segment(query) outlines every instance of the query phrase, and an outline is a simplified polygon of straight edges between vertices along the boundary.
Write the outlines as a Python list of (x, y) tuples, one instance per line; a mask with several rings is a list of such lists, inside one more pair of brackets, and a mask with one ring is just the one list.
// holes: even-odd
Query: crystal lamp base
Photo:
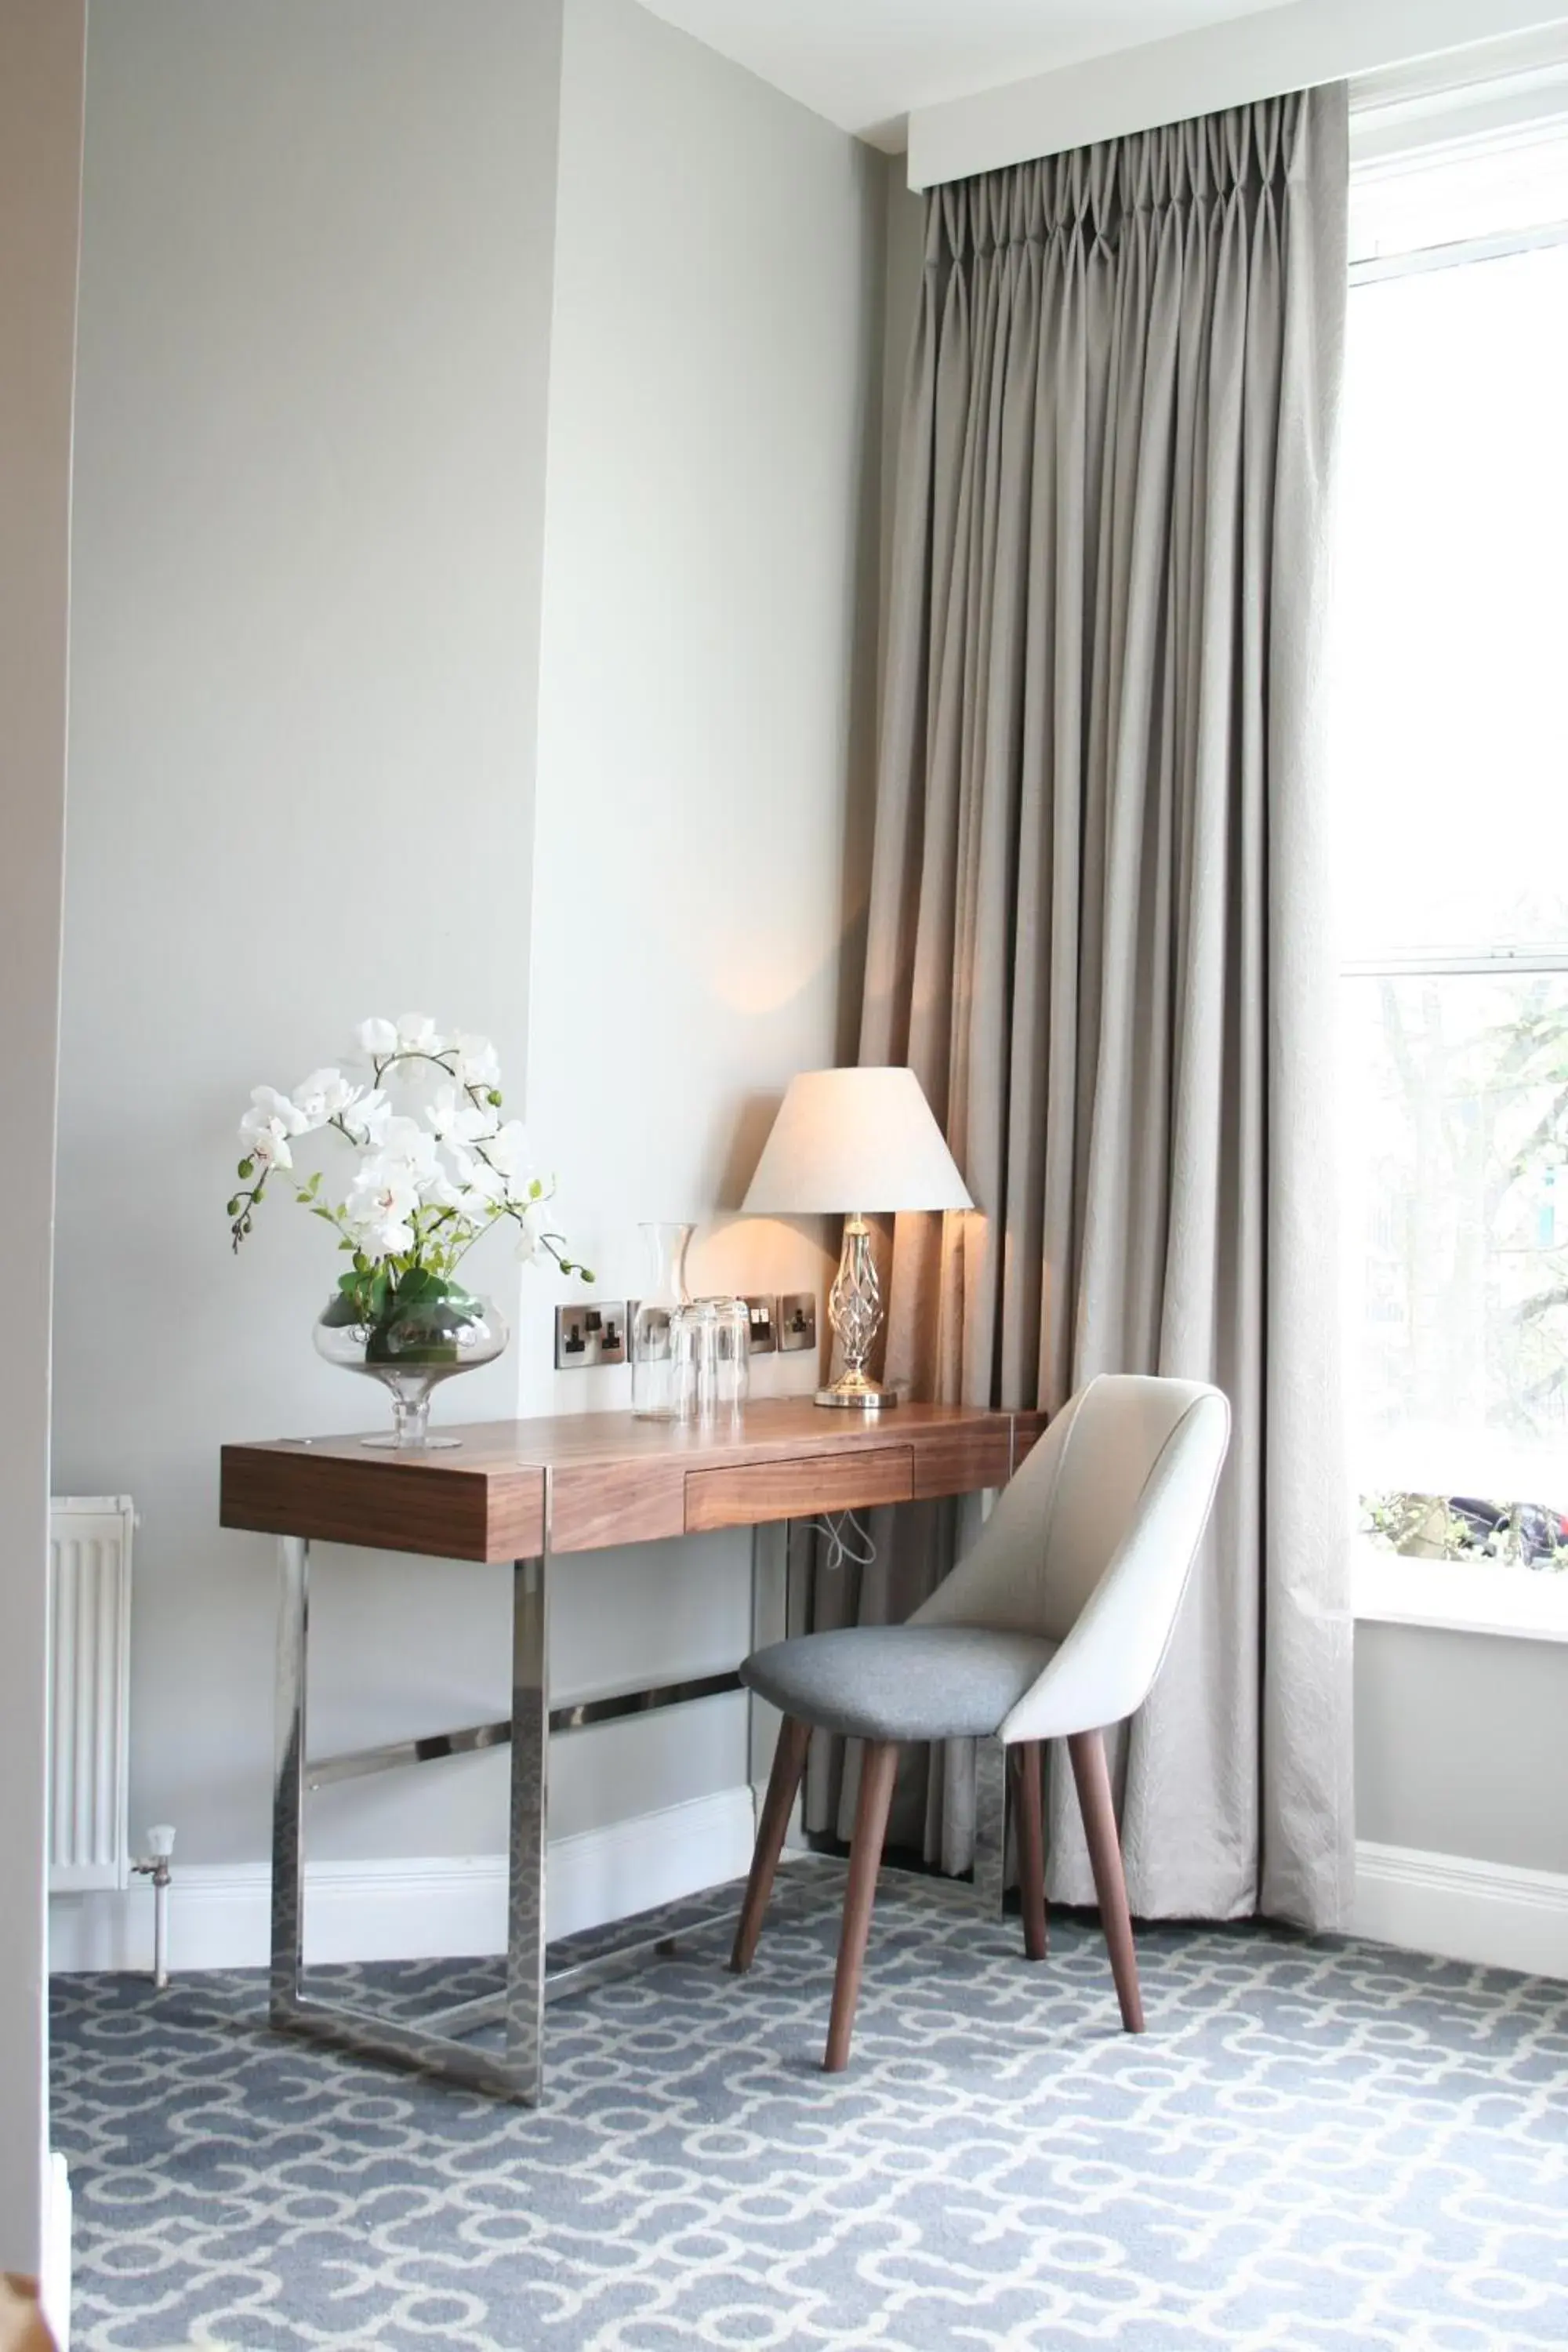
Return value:
[(846, 1219), (841, 1260), (827, 1302), (829, 1319), (845, 1363), (840, 1378), (816, 1392), (816, 1405), (857, 1410), (868, 1414), (898, 1404), (898, 1393), (872, 1379), (864, 1368), (883, 1318), (880, 1286), (871, 1252), (868, 1226), (858, 1213)]

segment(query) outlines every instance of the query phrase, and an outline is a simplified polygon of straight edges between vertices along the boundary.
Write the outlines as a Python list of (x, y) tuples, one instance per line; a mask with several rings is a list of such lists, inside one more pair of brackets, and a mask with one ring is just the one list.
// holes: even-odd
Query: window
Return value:
[[(1568, 137), (1358, 186), (1349, 325), (1337, 614), (1334, 760), (1343, 920), (1344, 1249), (1352, 1465), (1365, 1529), (1384, 1550), (1423, 1561), (1552, 1571), (1568, 1566)], [(1568, 1632), (1568, 1576), (1551, 1576), (1560, 1598)]]

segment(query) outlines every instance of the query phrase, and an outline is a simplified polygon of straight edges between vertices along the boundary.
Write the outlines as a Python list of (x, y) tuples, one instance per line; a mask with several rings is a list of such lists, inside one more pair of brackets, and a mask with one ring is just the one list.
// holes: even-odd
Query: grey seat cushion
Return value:
[(1055, 1654), (1057, 1643), (1031, 1636), (964, 1626), (849, 1627), (787, 1640), (754, 1653), (740, 1669), (743, 1682), (784, 1712), (830, 1732), (880, 1741), (911, 1741), (991, 1735)]

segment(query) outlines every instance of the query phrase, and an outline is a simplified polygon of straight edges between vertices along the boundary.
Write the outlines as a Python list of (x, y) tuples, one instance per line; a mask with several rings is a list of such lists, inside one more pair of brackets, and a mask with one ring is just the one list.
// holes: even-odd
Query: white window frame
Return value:
[[(1568, 28), (1557, 27), (1513, 58), (1514, 70), (1452, 89), (1431, 69), (1369, 78), (1352, 89), (1352, 180), (1428, 168), (1481, 147), (1568, 134)], [(1357, 1536), (1352, 1561), (1352, 1603), (1356, 1621), (1568, 1643), (1568, 1572), (1545, 1572), (1521, 1566), (1414, 1560), (1381, 1551)], [(1342, 961), (1342, 978), (1495, 976), (1501, 972), (1568, 973), (1568, 948), (1529, 948), (1500, 941), (1489, 949), (1432, 947)], [(1485, 236), (1352, 257), (1350, 285), (1359, 285), (1568, 244), (1568, 217)]]

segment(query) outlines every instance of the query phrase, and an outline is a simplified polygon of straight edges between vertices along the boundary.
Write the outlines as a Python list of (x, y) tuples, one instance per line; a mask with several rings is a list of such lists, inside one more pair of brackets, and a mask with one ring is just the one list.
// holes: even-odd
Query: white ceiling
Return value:
[(1283, 0), (643, 0), (652, 11), (836, 123), (892, 151), (902, 147), (909, 110), (1276, 5)]

